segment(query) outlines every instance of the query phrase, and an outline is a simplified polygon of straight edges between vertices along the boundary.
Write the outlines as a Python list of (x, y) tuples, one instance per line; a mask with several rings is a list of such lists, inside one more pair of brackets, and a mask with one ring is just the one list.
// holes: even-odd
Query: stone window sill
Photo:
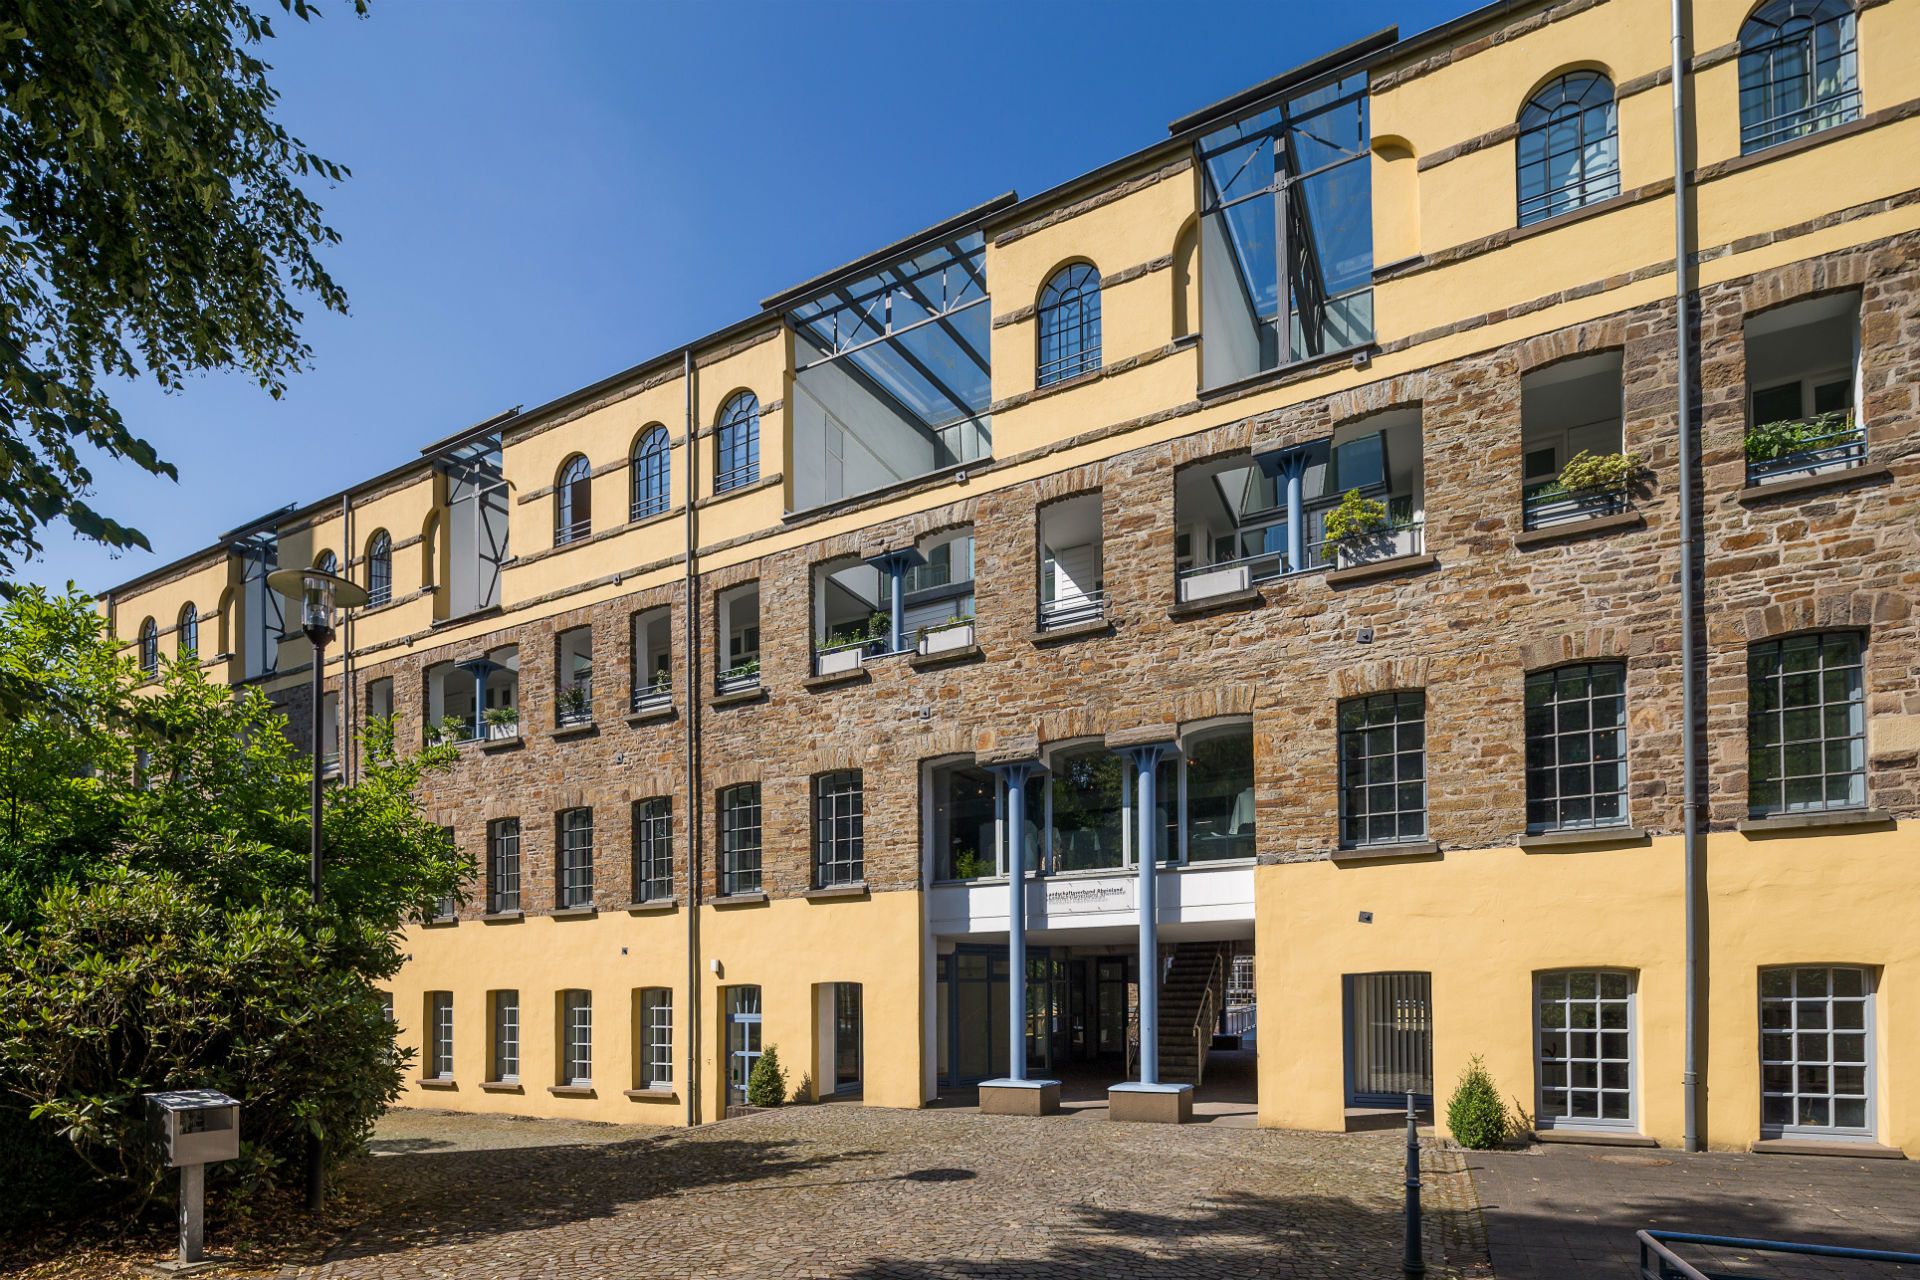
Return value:
[(1851, 828), (1893, 826), (1895, 819), (1889, 811), (1875, 808), (1862, 808), (1779, 814), (1738, 821), (1737, 830), (1749, 835), (1816, 833), (1822, 830), (1842, 830)]
[(1622, 1130), (1563, 1128), (1545, 1128), (1534, 1131), (1535, 1142), (1548, 1145), (1561, 1144), (1637, 1148), (1658, 1148), (1657, 1140), (1636, 1133)]
[(624, 909), (629, 915), (667, 914), (676, 911), (679, 905), (676, 896), (662, 899), (627, 903)]
[(869, 896), (868, 885), (864, 881), (855, 883), (812, 888), (805, 892), (803, 897), (813, 901), (861, 898)]
[(1758, 1140), (1751, 1144), (1750, 1150), (1756, 1154), (1819, 1156), (1865, 1159), (1889, 1159), (1902, 1160), (1906, 1158), (1902, 1150), (1866, 1140), (1818, 1139), (1799, 1139), (1779, 1138)]
[(1331, 855), (1331, 860), (1337, 863), (1350, 862), (1390, 861), (1411, 858), (1441, 856), (1441, 849), (1436, 841), (1373, 845), (1335, 849)]
[(864, 664), (849, 670), (807, 677), (801, 682), (804, 689), (817, 690), (850, 684), (870, 681), (871, 676)]
[(710, 904), (717, 908), (739, 907), (765, 905), (769, 899), (764, 891), (749, 891), (717, 896), (710, 900)]
[(624, 1096), (630, 1100), (667, 1103), (677, 1102), (678, 1098), (676, 1091), (670, 1086), (624, 1090)]
[(516, 1094), (524, 1094), (524, 1087), (517, 1081), (483, 1081), (480, 1086), (482, 1091), (493, 1093)]
[(631, 726), (639, 726), (674, 719), (678, 712), (671, 703), (663, 706), (633, 713), (626, 717), (626, 723)]
[(1392, 557), (1343, 569), (1328, 570), (1324, 578), (1329, 586), (1338, 587), (1385, 577), (1411, 573), (1437, 568), (1440, 563), (1434, 555), (1422, 553)]
[(767, 691), (765, 685), (757, 685), (751, 688), (714, 696), (708, 706), (716, 709), (758, 702), (766, 699)]
[(1167, 616), (1175, 620), (1182, 620), (1224, 611), (1258, 607), (1264, 603), (1264, 597), (1258, 587), (1250, 587), (1244, 590), (1234, 591), (1189, 601), (1177, 601), (1168, 607)]
[(555, 741), (583, 737), (599, 733), (597, 722), (589, 720), (584, 722), (555, 728), (550, 735)]
[(516, 923), (521, 922), (524, 918), (524, 911), (517, 910), (488, 913), (480, 917), (483, 923), (493, 924)]
[(456, 916), (436, 916), (423, 921), (423, 928), (448, 928), (456, 926), (460, 919)]
[(484, 754), (495, 755), (523, 749), (525, 745), (525, 739), (517, 735), (511, 738), (492, 740), (482, 743), (481, 749)]
[(1617, 845), (1644, 845), (1650, 843), (1650, 837), (1643, 829), (1632, 826), (1613, 826), (1523, 835), (1516, 841), (1517, 847), (1528, 851), (1578, 848)]
[(970, 661), (983, 659), (983, 650), (976, 644), (961, 648), (926, 654), (915, 653), (909, 656), (909, 666), (915, 670), (925, 670)]
[(548, 1087), (548, 1091), (552, 1096), (576, 1098), (593, 1098), (597, 1097), (594, 1087), (590, 1085), (557, 1085)]
[(557, 908), (550, 912), (551, 919), (559, 920), (567, 920), (593, 918), (598, 914), (598, 907), (592, 905), (575, 907)]
[(1767, 484), (1749, 485), (1731, 495), (1732, 500), (1744, 507), (1855, 484), (1881, 481), (1891, 477), (1891, 469), (1886, 463), (1868, 463), (1859, 466)]
[(1109, 635), (1114, 631), (1113, 623), (1106, 617), (1048, 630), (1035, 630), (1029, 634), (1029, 640), (1035, 647), (1047, 647), (1089, 637)]
[(1632, 529), (1644, 528), (1645, 522), (1643, 514), (1637, 511), (1627, 511), (1607, 515), (1595, 516), (1536, 529), (1524, 530), (1514, 535), (1513, 546), (1521, 550)]
[(445, 1091), (452, 1091), (457, 1090), (458, 1086), (456, 1081), (450, 1078), (435, 1077), (433, 1078), (422, 1078), (416, 1081), (418, 1087), (423, 1089)]

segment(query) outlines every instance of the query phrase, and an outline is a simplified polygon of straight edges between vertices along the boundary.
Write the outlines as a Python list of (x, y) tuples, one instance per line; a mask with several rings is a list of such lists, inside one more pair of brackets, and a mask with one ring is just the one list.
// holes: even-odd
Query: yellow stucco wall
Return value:
[[(1635, 1087), (1640, 1132), (1668, 1146), (1683, 1143), (1683, 842), (1670, 836), (1639, 847), (1549, 853), (1504, 849), (1449, 852), (1441, 859), (1340, 866), (1327, 862), (1261, 867), (1256, 876), (1256, 978), (1259, 1007), (1260, 1122), (1268, 1126), (1335, 1130), (1343, 1125), (1345, 1054), (1342, 975), (1393, 971), (1431, 972), (1436, 1111), (1444, 1128), (1445, 1099), (1470, 1055), (1479, 1054), (1504, 1092), (1534, 1110), (1533, 979), (1536, 972), (1573, 968), (1622, 968), (1636, 973)], [(1920, 932), (1912, 927), (1920, 902), (1912, 861), (1920, 852), (1920, 828), (1908, 822), (1897, 829), (1790, 839), (1718, 833), (1707, 841), (1709, 924), (1702, 936), (1707, 1054), (1702, 1064), (1706, 1138), (1712, 1148), (1743, 1149), (1760, 1137), (1758, 974), (1761, 967), (1786, 964), (1863, 965), (1878, 969), (1875, 1041), (1878, 1139), (1920, 1156)]]

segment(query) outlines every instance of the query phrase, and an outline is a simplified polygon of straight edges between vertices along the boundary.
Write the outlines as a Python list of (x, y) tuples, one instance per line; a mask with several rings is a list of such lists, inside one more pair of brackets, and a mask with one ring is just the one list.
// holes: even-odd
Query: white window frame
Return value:
[[(1873, 1142), (1877, 1134), (1878, 1084), (1876, 1066), (1876, 1015), (1878, 971), (1871, 965), (1812, 963), (1762, 966), (1756, 976), (1756, 1015), (1757, 1045), (1761, 1077), (1761, 1136), (1765, 1139), (1807, 1139)], [(1797, 1036), (1810, 1033), (1798, 1029), (1798, 1012), (1796, 1008), (1794, 1028), (1787, 1033), (1794, 1046), (1791, 1060), (1768, 1060), (1765, 1039), (1770, 1033), (1759, 1020), (1768, 1003), (1784, 1003), (1791, 1007), (1799, 1003), (1818, 999), (1824, 1002), (1825, 1035), (1834, 1035), (1832, 973), (1842, 970), (1858, 970), (1862, 975), (1862, 1021), (1864, 1072), (1864, 1123), (1863, 1127), (1766, 1122), (1764, 1109), (1767, 1091), (1764, 1073), (1767, 1065), (1788, 1065), (1796, 1074), (1796, 1089), (1786, 1097), (1796, 1100), (1801, 1096), (1797, 1080), (1800, 1064)], [(1823, 997), (1770, 997), (1764, 994), (1765, 974), (1781, 969), (1793, 975), (1793, 991), (1798, 992), (1798, 970), (1817, 969), (1827, 973), (1827, 994)], [(1833, 1059), (1830, 1039), (1827, 1057), (1821, 1065), (1832, 1071)], [(1831, 1078), (1825, 1095), (1831, 1108), (1834, 1093)], [(1840, 998), (1851, 1003), (1854, 997)]]
[(673, 991), (665, 987), (650, 987), (639, 990), (639, 1034), (637, 1047), (640, 1066), (638, 1088), (645, 1090), (669, 1091), (674, 1087), (673, 1012)]
[(561, 994), (562, 1036), (562, 1050), (560, 1068), (561, 1084), (572, 1087), (592, 1087), (592, 993), (584, 989), (567, 989)]
[[(1532, 998), (1535, 1126), (1542, 1129), (1639, 1133), (1639, 1054), (1637, 1004), (1637, 972), (1627, 968), (1598, 966), (1541, 970), (1533, 975)], [(1547, 1059), (1543, 1051), (1544, 1026), (1541, 1017), (1544, 979), (1571, 977), (1584, 974), (1596, 977), (1596, 996), (1590, 1001), (1564, 997), (1557, 1001), (1566, 1010), (1578, 1003), (1602, 1004), (1599, 982), (1607, 976), (1624, 976), (1628, 988), (1625, 999), (1627, 1050), (1626, 1058), (1628, 1113), (1626, 1117), (1576, 1117), (1549, 1114), (1545, 1100)], [(1554, 1061), (1570, 1065), (1586, 1059), (1574, 1057), (1570, 1048)], [(1595, 1085), (1593, 1093), (1607, 1092), (1603, 1085)], [(1603, 1055), (1593, 1060), (1603, 1066), (1608, 1059)], [(1557, 1030), (1570, 1034), (1573, 1028), (1564, 1025)], [(1572, 1091), (1571, 1081), (1562, 1091)], [(1604, 1030), (1596, 1024), (1596, 1036)]]
[(490, 1014), (492, 1023), (490, 1053), (493, 1059), (489, 1064), (491, 1080), (501, 1083), (518, 1083), (521, 1054), (521, 1009), (518, 990), (500, 989), (489, 993)]
[(428, 1078), (436, 1080), (452, 1080), (454, 1076), (454, 1051), (453, 1047), (454, 1025), (453, 994), (449, 991), (434, 991), (429, 994), (429, 1051), (432, 1070)]

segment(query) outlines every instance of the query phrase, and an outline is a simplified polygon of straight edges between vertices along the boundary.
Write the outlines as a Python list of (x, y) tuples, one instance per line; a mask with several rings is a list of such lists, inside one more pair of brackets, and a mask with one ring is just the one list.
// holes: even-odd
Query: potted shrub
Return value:
[(768, 1044), (749, 1074), (746, 1093), (748, 1105), (755, 1108), (773, 1108), (783, 1105), (787, 1096), (787, 1077), (778, 1055), (776, 1046)]
[(438, 724), (429, 726), (427, 732), (428, 744), (433, 745), (457, 743), (468, 740), (472, 736), (469, 724), (455, 716), (445, 716)]
[(1518, 1127), (1510, 1116), (1507, 1107), (1480, 1056), (1474, 1054), (1462, 1073), (1447, 1106), (1447, 1125), (1455, 1141), (1468, 1149), (1489, 1150), (1502, 1146)]
[(972, 615), (961, 615), (952, 619), (920, 629), (917, 635), (916, 649), (920, 655), (929, 655), (963, 650), (973, 646), (975, 638), (974, 621)]
[(1644, 474), (1644, 460), (1637, 454), (1622, 452), (1596, 455), (1582, 449), (1564, 466), (1556, 480), (1526, 495), (1527, 527), (1540, 528), (1624, 510), (1628, 491)]
[(870, 638), (867, 633), (857, 631), (819, 645), (816, 650), (816, 673), (826, 675), (855, 670), (861, 666)]
[(954, 879), (973, 879), (991, 876), (996, 873), (996, 867), (992, 857), (984, 857), (974, 849), (967, 847), (954, 856), (952, 867), (952, 874)]
[(555, 697), (561, 724), (566, 724), (587, 719), (590, 712), (590, 698), (588, 687), (583, 684), (570, 684), (561, 687)]
[(1335, 547), (1337, 567), (1345, 568), (1411, 553), (1413, 532), (1411, 528), (1393, 529), (1386, 505), (1377, 499), (1363, 497), (1357, 489), (1349, 489), (1338, 505), (1326, 515), (1325, 528), (1327, 540)]
[(718, 673), (722, 693), (751, 686), (758, 683), (760, 671), (760, 660), (756, 656)]
[(1782, 420), (1749, 426), (1742, 442), (1751, 477), (1754, 466), (1786, 462), (1789, 466), (1769, 468), (1760, 480), (1793, 474), (1812, 474), (1841, 469), (1855, 464), (1857, 458), (1843, 454), (1799, 468), (1790, 465), (1792, 459), (1819, 449), (1829, 449), (1844, 446), (1856, 440), (1858, 430), (1850, 414), (1831, 412), (1806, 420)]
[(487, 729), (487, 737), (494, 740), (510, 738), (517, 736), (518, 711), (514, 706), (498, 706), (486, 709), (484, 719)]

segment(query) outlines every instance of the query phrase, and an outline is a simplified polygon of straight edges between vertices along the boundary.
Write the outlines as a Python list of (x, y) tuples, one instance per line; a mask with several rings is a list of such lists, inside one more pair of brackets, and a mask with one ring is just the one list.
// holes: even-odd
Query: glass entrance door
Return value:
[(1099, 958), (1097, 962), (1096, 983), (1096, 1047), (1099, 1055), (1125, 1056), (1129, 1010), (1128, 960), (1124, 956)]
[(862, 1071), (862, 987), (858, 984), (838, 982), (835, 986), (834, 1025), (834, 1093), (842, 1094), (858, 1091), (861, 1087)]
[(727, 1101), (729, 1106), (744, 1106), (747, 1101), (747, 1085), (753, 1068), (761, 1055), (761, 989), (757, 986), (736, 986), (728, 989), (727, 1043), (728, 1065), (728, 1086)]
[(1422, 971), (1349, 975), (1346, 980), (1348, 1038), (1348, 1102), (1355, 1106), (1404, 1106), (1407, 1092), (1415, 1094), (1416, 1105), (1430, 1106), (1432, 1091), (1432, 1023), (1430, 974)]

